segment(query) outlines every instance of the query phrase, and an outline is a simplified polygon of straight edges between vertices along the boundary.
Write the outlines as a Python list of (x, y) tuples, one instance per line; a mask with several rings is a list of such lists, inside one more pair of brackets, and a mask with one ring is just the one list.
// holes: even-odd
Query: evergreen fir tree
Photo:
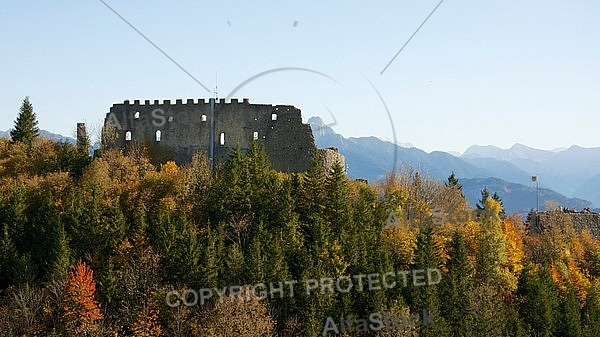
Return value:
[(468, 252), (462, 234), (456, 231), (453, 237), (451, 246), (452, 250), (452, 256), (447, 265), (448, 273), (440, 284), (441, 288), (442, 314), (451, 326), (453, 336), (474, 336), (473, 333), (471, 323), (467, 315), (470, 309), (468, 298), (469, 293), (473, 290), (474, 285), (473, 280), (473, 271), (468, 260)]
[(201, 282), (199, 282), (201, 288), (214, 287), (218, 286), (219, 276), (219, 270), (222, 266), (221, 262), (222, 260), (222, 253), (224, 249), (223, 240), (224, 235), (222, 227), (215, 230), (209, 228), (207, 233), (205, 235), (202, 250), (202, 263), (200, 267)]
[(592, 287), (594, 290), (587, 297), (585, 305), (582, 310), (582, 316), (583, 336), (585, 337), (600, 336), (600, 280), (595, 280)]
[[(418, 336), (425, 337), (436, 337), (451, 336), (451, 329), (444, 317), (441, 316), (441, 305), (438, 293), (438, 285), (414, 286), (408, 287), (410, 292), (409, 297), (410, 311), (416, 313), (421, 313), (425, 310), (434, 318), (435, 324), (422, 327)], [(440, 269), (441, 262), (436, 252), (435, 242), (433, 238), (432, 230), (430, 226), (425, 226), (420, 232), (417, 239), (417, 251), (414, 265), (412, 267), (413, 270), (417, 270)]]
[(3, 225), (0, 233), (0, 289), (6, 289), (10, 284), (15, 284), (19, 259), (19, 253), (8, 230), (8, 225)]
[(526, 325), (523, 321), (519, 314), (518, 310), (518, 306), (515, 304), (507, 304), (506, 309), (506, 318), (507, 324), (506, 322), (505, 332), (506, 330), (505, 336), (518, 337), (529, 337), (529, 334), (527, 332)]
[(349, 195), (349, 185), (343, 168), (339, 162), (334, 165), (332, 172), (326, 177), (326, 183), (327, 199), (325, 217), (333, 230), (335, 236), (340, 238), (343, 243), (344, 255), (348, 258), (351, 265), (356, 265), (358, 260), (364, 252), (359, 249), (359, 241), (364, 239), (358, 236), (358, 229), (353, 219), (353, 215), (352, 202)]
[(227, 252), (223, 272), (223, 281), (230, 285), (238, 284), (242, 284), (242, 280), (246, 280), (245, 273), (245, 264), (244, 255), (241, 246), (238, 242), (233, 242), (235, 243), (231, 244), (226, 248)]
[(339, 162), (334, 165), (333, 172), (326, 178), (325, 189), (327, 192), (327, 197), (326, 209), (327, 207), (326, 217), (336, 232), (336, 234), (341, 234), (342, 230), (348, 230), (352, 225), (352, 206), (349, 195), (349, 189), (347, 179), (344, 173), (343, 168)]
[(486, 202), (489, 197), (489, 191), (486, 186), (481, 192), (481, 198), (476, 205), (476, 211), (478, 216), (484, 211)]
[(495, 191), (493, 195), (492, 194), (492, 199), (498, 202), (498, 203), (501, 207), (501, 212), (500, 210), (499, 216), (502, 218), (504, 218), (506, 214), (502, 199), (500, 197)]
[(315, 154), (312, 159), (310, 169), (304, 176), (302, 183), (303, 190), (300, 196), (300, 213), (302, 221), (311, 222), (316, 218), (322, 218), (325, 212), (326, 198), (325, 184), (326, 178), (325, 172), (321, 161), (317, 154)]
[(29, 100), (29, 97), (26, 97), (23, 101), (19, 114), (15, 122), (14, 129), (10, 131), (11, 138), (12, 142), (22, 142), (29, 145), (33, 142), (33, 140), (39, 136), (38, 122), (35, 114), (33, 110), (33, 107)]
[(266, 253), (264, 251), (265, 246), (262, 239), (267, 235), (262, 228), (262, 226), (259, 226), (259, 232), (255, 234), (249, 247), (249, 251), (246, 259), (247, 272), (248, 278), (252, 284), (260, 283), (267, 279), (267, 274), (268, 270)]
[(549, 270), (547, 267), (539, 267), (527, 266), (522, 272), (517, 293), (521, 298), (521, 303), (520, 312), (523, 319), (531, 328), (531, 334), (535, 336), (550, 337), (555, 332), (558, 306), (558, 300), (556, 294), (556, 289)]
[(50, 243), (52, 247), (50, 251), (50, 255), (48, 260), (49, 264), (49, 280), (57, 280), (64, 279), (68, 273), (69, 267), (71, 264), (71, 251), (69, 247), (69, 240), (65, 232), (64, 226), (60, 223), (54, 226), (52, 230)]
[(462, 186), (459, 182), (458, 177), (457, 179), (453, 170), (451, 174), (448, 178), (448, 182), (445, 185), (449, 187), (454, 187), (461, 191), (462, 191)]
[(315, 242), (325, 238), (317, 237), (323, 232), (321, 227), (325, 226), (324, 221), (326, 205), (326, 197), (325, 184), (326, 178), (325, 173), (318, 155), (316, 153), (311, 160), (311, 168), (301, 176), (297, 183), (297, 190), (295, 193), (296, 207), (295, 211), (299, 216), (299, 220), (302, 225), (301, 230), (307, 240), (306, 244), (310, 247)]
[(559, 318), (557, 326), (557, 335), (567, 337), (582, 337), (581, 324), (581, 320), (579, 304), (577, 297), (577, 290), (572, 286), (568, 286), (560, 305)]

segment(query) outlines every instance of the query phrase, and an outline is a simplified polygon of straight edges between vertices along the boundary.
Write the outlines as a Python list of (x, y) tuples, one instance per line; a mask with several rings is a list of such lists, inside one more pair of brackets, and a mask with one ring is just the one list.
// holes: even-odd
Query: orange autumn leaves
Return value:
[(98, 301), (95, 299), (96, 283), (93, 278), (93, 271), (86, 263), (79, 259), (76, 265), (72, 266), (68, 276), (65, 288), (65, 297), (63, 302), (64, 308), (63, 321), (68, 332), (76, 334), (84, 334), (98, 329), (97, 322), (103, 318)]

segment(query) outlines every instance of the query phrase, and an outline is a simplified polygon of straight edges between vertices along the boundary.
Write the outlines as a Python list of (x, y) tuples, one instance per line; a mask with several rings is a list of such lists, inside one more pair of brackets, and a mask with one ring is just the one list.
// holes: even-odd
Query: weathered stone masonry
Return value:
[[(253, 140), (263, 144), (274, 169), (286, 172), (301, 172), (310, 169), (311, 160), (316, 148), (310, 125), (302, 123), (301, 111), (293, 106), (287, 105), (250, 104), (247, 98), (242, 101), (232, 98), (230, 102), (220, 99), (214, 103), (214, 164), (226, 163), (231, 151), (239, 146), (242, 151), (248, 150)], [(123, 148), (136, 142), (151, 144), (170, 156), (174, 160), (179, 163), (189, 162), (193, 154), (200, 149), (210, 155), (211, 147), (211, 100), (200, 99), (196, 101), (188, 99), (186, 103), (178, 99), (173, 105), (169, 99), (162, 102), (156, 100), (152, 103), (147, 99), (143, 104), (138, 100), (115, 104), (111, 108), (104, 121), (105, 128), (112, 127), (116, 132), (115, 146)]]
[[(574, 229), (579, 232), (586, 228), (595, 239), (600, 239), (600, 214), (596, 213), (557, 213), (561, 216), (567, 217), (572, 221)], [(560, 223), (556, 212), (539, 212), (539, 224), (532, 220), (531, 228), (534, 232), (539, 233), (550, 229), (553, 227), (560, 226), (556, 223)]]

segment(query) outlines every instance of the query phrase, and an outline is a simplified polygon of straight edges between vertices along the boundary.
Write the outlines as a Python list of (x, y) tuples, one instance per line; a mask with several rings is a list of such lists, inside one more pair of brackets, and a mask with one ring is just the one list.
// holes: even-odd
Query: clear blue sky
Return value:
[[(435, 7), (440, 0), (350, 1), (327, 3), (320, 1), (199, 2), (195, 1), (104, 1), (212, 91), (218, 74), (218, 93), (222, 98), (243, 81), (265, 70), (283, 67), (307, 68), (333, 77), (339, 84), (325, 77), (308, 72), (292, 71), (269, 74), (245, 86), (235, 95), (259, 103), (284, 103), (301, 107), (305, 119), (319, 115), (328, 123), (334, 122), (327, 107), (338, 121), (334, 129), (345, 136), (374, 136), (391, 141), (393, 132), (384, 108), (366, 76), (380, 92), (390, 109), (399, 142), (409, 142), (425, 150), (463, 151), (471, 144), (509, 146), (517, 142), (547, 150), (576, 144), (587, 147), (600, 147), (600, 12), (600, 2), (588, 0), (501, 1), (446, 0), (383, 74), (382, 70)], [(98, 0), (38, 1), (3, 1), (0, 7), (0, 93), (0, 131), (11, 128), (23, 98), (30, 96), (42, 128), (72, 137), (78, 120), (98, 126), (111, 105), (126, 100), (196, 98), (212, 96)]]

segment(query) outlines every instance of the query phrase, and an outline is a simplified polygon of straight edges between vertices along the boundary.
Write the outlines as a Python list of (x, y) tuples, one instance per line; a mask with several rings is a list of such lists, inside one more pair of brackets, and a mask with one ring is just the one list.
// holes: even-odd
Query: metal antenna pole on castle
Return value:
[(215, 143), (214, 145), (215, 139), (215, 102), (218, 98), (218, 85), (216, 81), (215, 85), (214, 98), (209, 99), (210, 103), (210, 125), (209, 144), (210, 142), (209, 149), (209, 161), (211, 172), (215, 173), (214, 172), (214, 151)]
[(215, 89), (214, 91), (215, 99), (218, 99), (218, 73), (216, 73), (215, 76)]
[(209, 151), (209, 161), (211, 172), (214, 172), (214, 152), (215, 132), (215, 127), (214, 122), (215, 114), (214, 110), (215, 106), (215, 98), (211, 98), (209, 99), (210, 105), (210, 118)]

